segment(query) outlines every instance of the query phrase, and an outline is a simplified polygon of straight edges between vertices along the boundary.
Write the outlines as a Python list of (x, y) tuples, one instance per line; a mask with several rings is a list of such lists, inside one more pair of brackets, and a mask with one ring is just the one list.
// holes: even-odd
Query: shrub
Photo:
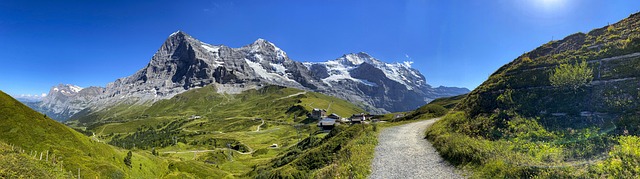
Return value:
[(129, 167), (129, 168), (133, 167), (131, 165), (132, 152), (130, 150), (127, 154), (127, 155), (124, 159), (124, 161), (125, 165)]
[(556, 87), (560, 87), (572, 89), (574, 90), (579, 88), (588, 84), (592, 81), (593, 77), (593, 70), (587, 66), (587, 62), (583, 61), (576, 64), (561, 64), (556, 69), (555, 67), (554, 73), (550, 76), (549, 80), (552, 85)]

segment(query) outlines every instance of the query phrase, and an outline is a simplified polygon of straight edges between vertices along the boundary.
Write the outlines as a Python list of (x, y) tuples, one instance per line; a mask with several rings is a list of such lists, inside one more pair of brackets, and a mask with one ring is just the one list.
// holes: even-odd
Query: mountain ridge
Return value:
[[(265, 39), (260, 38), (250, 44), (237, 48), (233, 48), (222, 45), (211, 45), (198, 40), (182, 31), (172, 33), (153, 56), (147, 65), (128, 77), (119, 78), (102, 88), (94, 89), (91, 99), (76, 100), (72, 106), (72, 100), (57, 99), (53, 94), (41, 103), (39, 111), (46, 112), (63, 120), (76, 114), (80, 108), (89, 108), (96, 111), (119, 104), (151, 104), (162, 99), (167, 99), (191, 89), (204, 87), (209, 84), (220, 84), (219, 92), (238, 92), (268, 84), (290, 87), (323, 93), (351, 101), (373, 113), (385, 113), (391, 111), (407, 111), (422, 105), (435, 98), (466, 93), (465, 88), (431, 88), (420, 72), (410, 67), (410, 63), (389, 64), (374, 58), (364, 52), (347, 54), (337, 59), (324, 62), (300, 62), (290, 59), (284, 51)], [(363, 64), (372, 64), (361, 68), (378, 69), (375, 75), (367, 75), (368, 71), (349, 72)], [(49, 110), (54, 105), (64, 109)], [(351, 75), (359, 77), (354, 79)], [(372, 76), (378, 77), (372, 80)]]

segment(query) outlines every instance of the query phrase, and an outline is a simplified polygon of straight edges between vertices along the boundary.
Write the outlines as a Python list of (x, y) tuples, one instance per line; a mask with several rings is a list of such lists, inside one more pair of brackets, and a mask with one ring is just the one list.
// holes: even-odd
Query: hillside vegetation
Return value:
[(268, 86), (257, 89), (251, 89), (238, 94), (219, 94), (213, 85), (209, 85), (202, 88), (190, 90), (181, 94), (177, 95), (170, 99), (162, 100), (149, 105), (126, 104), (126, 103), (111, 107), (86, 115), (80, 114), (71, 119), (70, 123), (75, 123), (76, 126), (94, 127), (107, 123), (118, 123), (165, 117), (174, 117), (187, 118), (193, 115), (197, 115), (207, 119), (250, 118), (259, 118), (283, 122), (297, 122), (306, 119), (306, 115), (314, 108), (327, 109), (329, 113), (335, 113), (339, 115), (347, 117), (355, 113), (365, 112), (362, 109), (344, 100), (314, 92), (309, 92), (293, 88), (289, 88), (277, 86)]
[(499, 178), (603, 178), (639, 177), (640, 173), (638, 169), (640, 159), (637, 148), (640, 134), (638, 117), (640, 101), (640, 78), (640, 14), (634, 14), (617, 23), (593, 30), (587, 34), (577, 33), (558, 41), (553, 41), (526, 53), (500, 68), (486, 81), (466, 96), (457, 107), (458, 112), (451, 113), (428, 129), (426, 135), (444, 158), (460, 167), (473, 171), (473, 177), (482, 178), (492, 177)]
[[(142, 167), (127, 167), (124, 163), (125, 151), (118, 150), (106, 144), (92, 140), (68, 127), (49, 118), (40, 113), (36, 112), (4, 93), (0, 91), (0, 126), (0, 142), (20, 148), (24, 153), (17, 154), (11, 151), (4, 151), (2, 157), (19, 163), (7, 162), (2, 165), (18, 164), (24, 162), (25, 166), (12, 167), (4, 168), (11, 171), (13, 167), (15, 172), (25, 171), (18, 167), (24, 167), (29, 171), (32, 165), (39, 170), (31, 170), (35, 172), (43, 171), (44, 176), (48, 176), (47, 172), (62, 166), (63, 171), (58, 171), (66, 174), (71, 173), (76, 176), (79, 168), (82, 177), (93, 178), (99, 176), (107, 176), (111, 178), (120, 178), (140, 176), (162, 176), (156, 168), (165, 168), (162, 161), (137, 153), (133, 155), (133, 165), (137, 166), (143, 163)], [(27, 154), (34, 158), (38, 157), (38, 162), (24, 158)], [(41, 161), (39, 155), (43, 155)]]
[[(77, 116), (71, 123), (77, 128), (88, 134), (95, 134), (95, 138), (121, 148), (147, 153), (157, 152), (159, 157), (175, 162), (169, 164), (170, 171), (192, 171), (197, 173), (182, 173), (168, 175), (178, 177), (194, 177), (198, 178), (206, 176), (243, 177), (256, 166), (266, 164), (304, 139), (317, 134), (316, 120), (307, 117), (314, 108), (327, 109), (327, 114), (334, 113), (347, 118), (353, 114), (366, 112), (360, 108), (346, 101), (318, 93), (277, 86), (265, 86), (261, 88), (248, 90), (238, 94), (219, 94), (213, 84), (202, 88), (190, 90), (166, 100), (162, 100), (149, 105), (122, 104), (83, 116)], [(191, 170), (187, 169), (191, 165), (201, 167), (203, 170)], [(271, 147), (275, 143), (279, 147)], [(210, 170), (209, 172), (195, 172)]]
[(370, 164), (373, 157), (374, 148), (377, 143), (375, 127), (371, 125), (344, 125), (333, 129), (330, 133), (323, 137), (320, 135), (313, 135), (303, 140), (294, 146), (283, 152), (269, 162), (258, 166), (247, 175), (252, 178), (359, 178), (366, 178), (370, 173)]

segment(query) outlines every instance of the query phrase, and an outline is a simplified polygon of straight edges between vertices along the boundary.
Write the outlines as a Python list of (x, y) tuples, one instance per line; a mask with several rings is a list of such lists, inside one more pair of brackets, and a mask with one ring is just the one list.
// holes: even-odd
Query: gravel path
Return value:
[(432, 146), (424, 137), (424, 130), (440, 118), (436, 118), (383, 129), (380, 134), (378, 139), (379, 143), (375, 150), (375, 156), (372, 165), (372, 173), (369, 178), (382, 178), (387, 179), (396, 178), (400, 178), (404, 179), (409, 178), (463, 178), (455, 172), (454, 168), (440, 157), (436, 150)]

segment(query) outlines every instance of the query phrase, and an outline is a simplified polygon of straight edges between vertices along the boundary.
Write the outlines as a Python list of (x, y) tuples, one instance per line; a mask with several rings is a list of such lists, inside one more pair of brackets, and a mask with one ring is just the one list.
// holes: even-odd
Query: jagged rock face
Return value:
[[(129, 77), (121, 78), (106, 85), (102, 93), (97, 94), (76, 106), (68, 114), (72, 114), (85, 106), (95, 111), (121, 103), (132, 104), (149, 104), (158, 100), (170, 98), (187, 90), (211, 84), (217, 85), (218, 92), (238, 92), (246, 89), (258, 87), (263, 84), (271, 84), (321, 92), (346, 99), (374, 113), (412, 110), (437, 97), (448, 96), (452, 93), (456, 95), (467, 91), (434, 90), (426, 83), (424, 78), (417, 70), (410, 68), (410, 64), (388, 64), (371, 57), (365, 53), (349, 54), (335, 60), (322, 63), (302, 63), (290, 59), (285, 52), (272, 43), (262, 39), (240, 48), (232, 48), (222, 45), (211, 45), (200, 41), (179, 30), (169, 36), (152, 58), (148, 65)], [(47, 101), (60, 101), (56, 105), (66, 106), (62, 103), (69, 100), (58, 100), (66, 97), (51, 96)]]
[(37, 103), (30, 103), (29, 106), (49, 116), (50, 118), (61, 121), (67, 119), (73, 115), (87, 107), (92, 101), (95, 97), (104, 93), (104, 88), (100, 87), (94, 87), (82, 88), (74, 85), (66, 84), (59, 84), (59, 85), (52, 87), (46, 97), (44, 97), (42, 101)]
[(239, 48), (231, 48), (221, 45), (212, 45), (201, 42), (180, 31), (171, 35), (154, 56), (148, 65), (131, 76), (119, 79), (107, 85), (106, 90), (106, 95), (100, 97), (105, 104), (116, 103), (121, 98), (113, 98), (117, 96), (135, 99), (138, 103), (168, 98), (190, 89), (204, 86), (212, 83), (227, 84), (260, 83), (266, 83), (305, 89), (318, 89), (308, 72), (301, 63), (290, 60), (283, 51), (268, 41), (260, 39), (249, 45)]
[(412, 67), (410, 62), (390, 64), (380, 61), (363, 52), (353, 54), (347, 54), (335, 60), (317, 63), (306, 63), (312, 74), (321, 81), (331, 87), (326, 93), (356, 102), (363, 101), (370, 106), (362, 106), (367, 110), (379, 113), (405, 111), (412, 110), (436, 98), (467, 93), (469, 89), (461, 88), (432, 88), (427, 84), (423, 75)]

